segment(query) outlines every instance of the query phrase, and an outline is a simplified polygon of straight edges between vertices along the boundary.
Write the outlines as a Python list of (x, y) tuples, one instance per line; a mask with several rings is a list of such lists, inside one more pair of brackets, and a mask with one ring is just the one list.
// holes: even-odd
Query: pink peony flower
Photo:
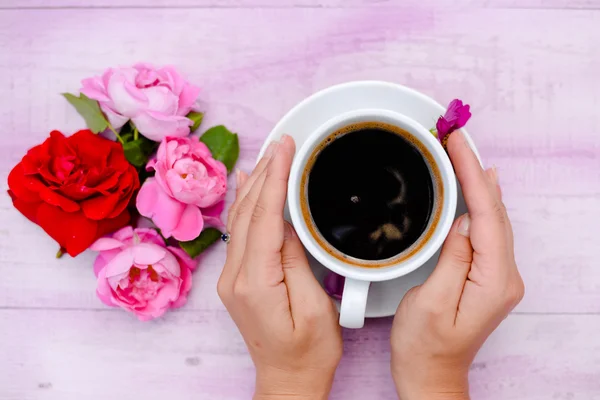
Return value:
[(83, 80), (81, 92), (90, 98), (98, 101), (102, 110), (106, 115), (114, 129), (119, 129), (131, 119), (141, 134), (154, 141), (161, 141), (165, 136), (182, 137), (188, 136), (193, 122), (185, 117), (192, 109), (200, 91), (199, 88), (185, 81), (173, 67), (156, 68), (149, 64), (140, 63), (130, 67), (111, 69), (106, 70), (103, 75)]
[(101, 301), (110, 306), (119, 307), (133, 313), (142, 321), (150, 320), (162, 316), (168, 309), (179, 307), (185, 304), (192, 284), (191, 273), (197, 266), (197, 262), (190, 258), (183, 250), (173, 247), (166, 247), (164, 241), (154, 229), (134, 229), (128, 226), (107, 237), (98, 239), (90, 248), (100, 252), (94, 264), (94, 269), (97, 279), (97, 294)]
[(436, 124), (438, 139), (442, 142), (452, 133), (456, 130), (464, 127), (472, 115), (470, 111), (470, 105), (464, 105), (461, 100), (456, 99), (451, 102), (445, 115), (439, 118)]
[(150, 218), (161, 231), (164, 237), (172, 237), (181, 241), (193, 240), (200, 235), (205, 223), (215, 226), (221, 226), (220, 215), (224, 207), (224, 198), (227, 188), (227, 170), (223, 163), (214, 159), (206, 145), (195, 138), (166, 138), (160, 144), (156, 158), (148, 163), (147, 168), (156, 170), (155, 177), (146, 180), (137, 197), (136, 206), (141, 215)]
[(336, 299), (341, 301), (345, 282), (345, 278), (333, 272), (329, 272), (327, 276), (325, 277), (324, 282), (324, 288), (328, 295)]

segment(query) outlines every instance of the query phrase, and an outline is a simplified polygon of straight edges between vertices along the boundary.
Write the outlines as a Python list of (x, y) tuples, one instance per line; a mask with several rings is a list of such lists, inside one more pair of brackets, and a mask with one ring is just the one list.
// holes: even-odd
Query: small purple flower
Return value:
[(441, 143), (443, 143), (447, 140), (448, 136), (456, 130), (464, 127), (471, 117), (470, 106), (464, 103), (459, 99), (455, 99), (450, 104), (444, 116), (441, 116), (438, 120), (436, 125), (437, 131), (437, 136)]
[(329, 272), (327, 276), (325, 277), (324, 282), (325, 291), (333, 298), (341, 301), (345, 282), (345, 278), (333, 272)]

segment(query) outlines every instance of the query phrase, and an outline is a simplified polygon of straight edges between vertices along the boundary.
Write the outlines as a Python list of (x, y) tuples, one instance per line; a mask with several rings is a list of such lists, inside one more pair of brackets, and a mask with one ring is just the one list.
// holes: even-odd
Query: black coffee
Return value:
[(363, 260), (384, 260), (398, 255), (415, 243), (425, 230), (433, 210), (434, 190), (430, 171), (422, 154), (400, 131), (393, 132), (372, 124), (366, 127), (359, 123), (355, 131), (330, 136), (329, 142), (317, 156), (308, 177), (308, 203), (315, 225), (322, 235), (331, 245), (344, 254)]

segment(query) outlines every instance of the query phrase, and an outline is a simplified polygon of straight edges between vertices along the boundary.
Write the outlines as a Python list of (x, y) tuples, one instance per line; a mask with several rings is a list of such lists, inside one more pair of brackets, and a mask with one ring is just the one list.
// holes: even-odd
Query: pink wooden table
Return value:
[[(525, 299), (486, 343), (471, 370), (473, 399), (488, 400), (600, 399), (600, 265), (597, 258), (600, 234), (600, 0), (0, 0), (0, 186), (5, 191), (8, 172), (29, 147), (42, 141), (53, 127), (69, 134), (84, 124), (59, 93), (77, 91), (80, 80), (111, 66), (143, 60), (174, 64), (204, 89), (202, 97), (207, 114), (205, 127), (222, 122), (241, 134), (241, 169), (250, 170), (263, 139), (282, 115), (307, 95), (333, 84), (360, 79), (382, 79), (406, 84), (445, 102), (457, 96), (473, 104), (474, 118), (469, 127), (487, 165), (497, 165), (516, 236), (516, 254), (528, 290)], [(105, 308), (96, 297), (91, 251), (75, 259), (53, 259), (58, 246), (13, 209), (8, 195), (0, 194), (0, 400), (208, 399), (223, 400), (249, 399), (253, 390), (253, 367), (242, 340), (216, 294), (215, 285), (224, 261), (223, 246), (218, 246), (203, 257), (188, 305), (155, 322), (141, 323), (122, 311)], [(337, 374), (331, 399), (394, 399), (395, 394), (389, 371), (389, 319), (371, 321), (363, 331), (345, 331), (345, 355)]]

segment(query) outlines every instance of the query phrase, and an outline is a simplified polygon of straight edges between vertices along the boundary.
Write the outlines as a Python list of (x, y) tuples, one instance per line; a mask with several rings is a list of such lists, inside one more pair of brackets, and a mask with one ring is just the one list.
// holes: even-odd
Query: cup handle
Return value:
[(342, 298), (340, 310), (340, 317), (339, 322), (342, 327), (353, 329), (363, 328), (364, 324), (367, 300), (370, 284), (372, 282), (346, 278)]

